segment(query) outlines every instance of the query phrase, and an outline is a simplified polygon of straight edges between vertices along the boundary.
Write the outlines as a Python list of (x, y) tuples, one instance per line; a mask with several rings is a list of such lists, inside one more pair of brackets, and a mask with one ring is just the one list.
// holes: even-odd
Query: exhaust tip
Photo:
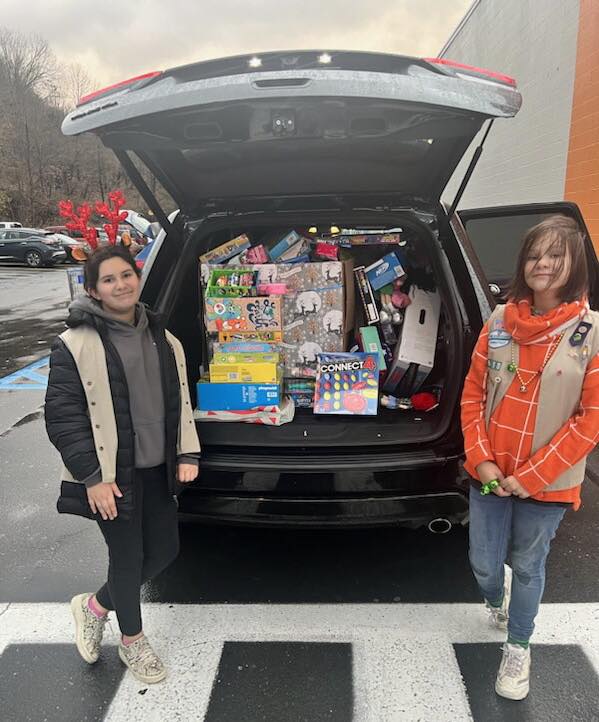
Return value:
[(430, 521), (428, 525), (428, 529), (431, 533), (438, 534), (445, 534), (449, 532), (452, 528), (452, 523), (448, 519), (444, 518), (437, 518)]

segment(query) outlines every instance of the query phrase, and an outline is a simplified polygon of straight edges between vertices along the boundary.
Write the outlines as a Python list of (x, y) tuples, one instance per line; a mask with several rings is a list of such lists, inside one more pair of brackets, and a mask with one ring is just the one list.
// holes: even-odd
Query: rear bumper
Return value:
[(446, 519), (453, 525), (466, 523), (468, 516), (468, 503), (466, 491), (456, 490), (433, 493), (368, 497), (347, 495), (330, 498), (315, 498), (281, 497), (262, 495), (258, 497), (237, 496), (233, 494), (218, 494), (190, 489), (179, 496), (179, 514), (183, 521), (192, 520), (223, 524), (315, 528), (392, 526), (396, 525), (416, 528), (428, 525), (433, 519)]

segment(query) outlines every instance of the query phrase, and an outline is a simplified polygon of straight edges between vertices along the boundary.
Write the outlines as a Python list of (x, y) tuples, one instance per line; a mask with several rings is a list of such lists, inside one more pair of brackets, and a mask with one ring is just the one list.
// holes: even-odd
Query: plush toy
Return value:
[(412, 395), (411, 400), (414, 410), (423, 411), (429, 411), (438, 405), (438, 401), (436, 395), (430, 392), (422, 392)]
[(391, 301), (394, 307), (398, 309), (403, 309), (410, 305), (411, 301), (410, 297), (402, 290), (402, 285), (406, 278), (404, 275), (403, 277), (395, 279), (393, 283), (393, 291), (391, 297)]

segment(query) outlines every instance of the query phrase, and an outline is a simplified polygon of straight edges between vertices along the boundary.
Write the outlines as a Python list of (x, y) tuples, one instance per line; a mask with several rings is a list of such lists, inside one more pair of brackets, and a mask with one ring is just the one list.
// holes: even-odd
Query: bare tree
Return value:
[(36, 35), (26, 35), (9, 29), (5, 27), (0, 27), (0, 70), (9, 86), (16, 92), (35, 92), (43, 97), (55, 86), (57, 75), (57, 67), (54, 55), (44, 39)]
[(65, 66), (61, 75), (61, 106), (63, 110), (67, 111), (75, 107), (80, 98), (90, 92), (93, 88), (97, 87), (98, 83), (93, 81), (81, 64), (75, 62)]

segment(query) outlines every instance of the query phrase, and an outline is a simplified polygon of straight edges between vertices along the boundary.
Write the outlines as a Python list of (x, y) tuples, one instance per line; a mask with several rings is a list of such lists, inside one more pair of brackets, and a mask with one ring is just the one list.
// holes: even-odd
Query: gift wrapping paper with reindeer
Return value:
[(285, 284), (287, 292), (283, 298), (282, 316), (283, 342), (279, 347), (286, 375), (291, 375), (295, 368), (307, 365), (315, 365), (319, 353), (344, 351), (349, 333), (353, 327), (353, 313), (354, 301), (351, 262), (332, 261), (291, 264), (267, 264), (257, 267), (259, 283), (270, 283)]

